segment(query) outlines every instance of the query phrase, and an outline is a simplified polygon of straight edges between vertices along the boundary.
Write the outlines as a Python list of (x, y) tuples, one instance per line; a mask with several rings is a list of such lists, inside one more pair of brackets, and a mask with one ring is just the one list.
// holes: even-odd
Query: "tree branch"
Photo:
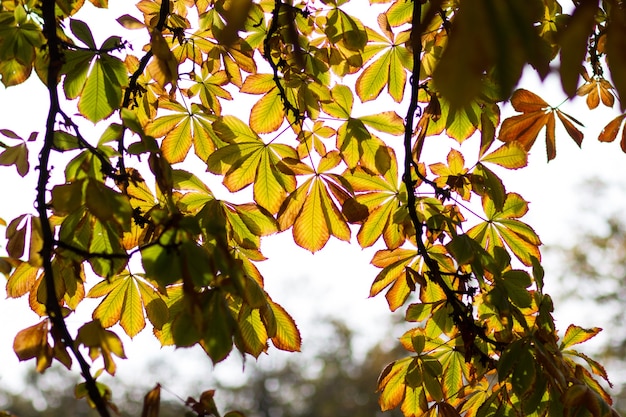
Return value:
[(49, 170), (49, 163), (50, 155), (54, 145), (54, 133), (57, 115), (61, 112), (58, 95), (57, 84), (61, 68), (63, 64), (63, 57), (60, 40), (57, 35), (57, 25), (55, 13), (55, 0), (42, 0), (42, 13), (44, 22), (43, 33), (46, 38), (49, 57), (48, 71), (46, 83), (49, 94), (50, 105), (46, 123), (46, 129), (43, 147), (39, 156), (39, 174), (37, 188), (36, 207), (40, 218), (43, 238), (43, 244), (40, 254), (43, 262), (44, 278), (46, 285), (46, 310), (53, 327), (52, 331), (58, 332), (61, 341), (73, 354), (79, 364), (85, 382), (89, 397), (95, 405), (97, 410), (102, 417), (110, 417), (106, 403), (99, 391), (95, 380), (90, 373), (90, 367), (76, 345), (67, 327), (56, 295), (52, 264), (52, 258), (54, 250), (54, 234), (48, 218), (47, 205), (47, 188), (50, 177)]
[[(298, 108), (291, 103), (287, 97), (286, 92), (279, 76), (279, 65), (272, 59), (271, 52), (270, 39), (277, 33), (279, 26), (279, 18), (281, 7), (288, 7), (292, 8), (294, 7), (284, 3), (280, 0), (275, 0), (275, 5), (272, 14), (272, 22), (263, 43), (263, 55), (265, 59), (270, 65), (273, 71), (273, 79), (278, 91), (286, 111), (293, 114), (296, 123), (300, 122), (305, 118)], [(299, 50), (297, 44), (298, 41), (296, 32), (295, 39), (291, 40), (296, 44), (294, 46), (295, 50)]]
[(465, 358), (468, 362), (473, 356), (479, 356), (482, 363), (493, 363), (493, 359), (475, 345), (476, 337), (501, 349), (502, 344), (490, 338), (485, 334), (485, 330), (475, 322), (471, 305), (466, 305), (460, 298), (456, 291), (449, 287), (443, 278), (438, 262), (430, 256), (423, 240), (424, 229), (428, 226), (420, 221), (416, 209), (416, 196), (414, 190), (416, 185), (411, 170), (415, 171), (417, 177), (433, 187), (436, 194), (444, 198), (449, 197), (449, 191), (441, 189), (433, 182), (424, 177), (418, 170), (418, 161), (413, 161), (412, 150), (412, 144), (414, 120), (416, 113), (420, 110), (418, 100), (419, 89), (423, 87), (419, 84), (420, 76), (420, 63), (422, 51), (421, 35), (424, 29), (440, 8), (441, 0), (436, 0), (432, 2), (423, 22), (421, 21), (422, 15), (422, 2), (418, 0), (413, 0), (413, 16), (411, 36), (410, 40), (413, 51), (413, 72), (410, 80), (411, 84), (411, 96), (405, 120), (404, 143), (404, 170), (403, 181), (407, 189), (407, 207), (411, 221), (416, 231), (416, 242), (419, 254), (428, 268), (428, 278), (442, 289), (446, 296), (447, 303), (452, 309), (451, 317), (458, 327), (465, 347)]

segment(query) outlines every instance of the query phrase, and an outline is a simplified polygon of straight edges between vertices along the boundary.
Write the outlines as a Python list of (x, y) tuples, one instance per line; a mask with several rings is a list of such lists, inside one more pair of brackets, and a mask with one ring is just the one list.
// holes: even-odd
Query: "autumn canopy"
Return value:
[[(626, 92), (626, 8), (619, 0), (580, 0), (566, 13), (557, 0), (371, 0), (372, 5), (356, 0), (294, 2), (279, 0), (142, 0), (106, 27), (111, 36), (97, 43), (90, 27), (108, 0), (2, 0), (0, 7), (0, 81), (12, 89), (31, 77), (38, 77), (50, 109), (42, 132), (1, 127), (0, 164), (38, 178), (33, 211), (6, 221), (6, 256), (0, 259), (8, 297), (22, 298), (42, 319), (16, 334), (13, 348), (20, 360), (31, 360), (42, 373), (55, 360), (69, 368), (76, 364), (85, 380), (75, 389), (105, 417), (115, 408), (111, 390), (97, 379), (103, 371), (113, 375), (125, 349), (118, 335), (151, 331), (162, 345), (201, 346), (215, 364), (234, 351), (255, 357), (274, 348), (299, 351), (302, 336), (289, 313), (268, 295), (256, 263), (263, 261), (262, 237), (276, 233), (292, 233), (294, 244), (313, 252), (322, 250), (329, 239), (356, 240), (361, 247), (379, 247), (371, 262), (380, 272), (372, 278), (371, 297), (384, 293), (391, 310), (403, 309), (415, 327), (399, 337), (408, 355), (383, 369), (378, 382), (382, 411), (400, 407), (405, 416), (572, 415), (612, 416), (611, 399), (603, 387), (609, 377), (601, 364), (574, 349), (601, 331), (572, 325), (557, 332), (550, 295), (544, 293), (539, 236), (524, 220), (529, 203), (500, 179), (507, 170), (525, 168), (530, 149), (547, 149), (547, 160), (557, 157), (557, 137), (582, 145), (584, 120), (563, 111), (560, 104), (517, 86), (523, 70), (530, 68), (543, 77), (558, 71), (566, 97), (585, 96), (588, 108), (626, 106), (620, 99)], [(251, 201), (242, 204), (218, 198), (204, 179), (204, 171), (215, 174), (230, 193), (251, 189)], [(73, 333), (65, 322), (86, 297), (99, 300), (90, 320)], [(605, 143), (619, 139), (625, 152), (624, 113), (608, 123), (598, 139)], [(187, 404), (196, 416), (217, 415), (211, 390)], [(158, 416), (159, 385), (146, 396), (144, 416)], [(445, 160), (428, 160), (422, 150), (433, 142), (448, 149)], [(366, 26), (352, 10), (381, 11), (375, 23)], [(98, 141), (81, 133), (92, 124), (103, 127)], [(501, 120), (500, 105), (509, 101), (517, 114)], [(240, 103), (252, 103), (249, 113), (227, 111)], [(142, 44), (131, 44), (124, 36), (141, 32)], [(380, 102), (375, 112), (361, 111), (369, 101)], [(37, 167), (29, 166), (28, 154), (39, 153)], [(65, 178), (50, 177), (52, 164)], [(88, 8), (94, 20), (80, 20)]]

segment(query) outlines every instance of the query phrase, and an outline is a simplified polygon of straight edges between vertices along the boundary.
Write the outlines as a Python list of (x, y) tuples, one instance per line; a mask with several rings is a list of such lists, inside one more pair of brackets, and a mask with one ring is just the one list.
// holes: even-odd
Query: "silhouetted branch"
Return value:
[(41, 252), (46, 288), (46, 310), (53, 327), (52, 331), (58, 332), (60, 340), (74, 355), (80, 367), (89, 397), (102, 417), (110, 417), (106, 403), (99, 391), (95, 380), (90, 372), (90, 366), (82, 355), (69, 332), (64, 319), (61, 308), (56, 295), (52, 263), (52, 257), (54, 249), (54, 234), (48, 217), (46, 197), (48, 184), (50, 177), (49, 163), (50, 155), (54, 145), (54, 134), (57, 115), (61, 114), (57, 86), (59, 76), (63, 63), (62, 45), (57, 35), (57, 22), (55, 14), (55, 0), (42, 0), (42, 13), (44, 22), (43, 31), (46, 38), (49, 57), (48, 71), (46, 83), (49, 94), (50, 105), (46, 123), (46, 129), (43, 147), (39, 156), (39, 176), (37, 186), (36, 208), (40, 217), (43, 241)]

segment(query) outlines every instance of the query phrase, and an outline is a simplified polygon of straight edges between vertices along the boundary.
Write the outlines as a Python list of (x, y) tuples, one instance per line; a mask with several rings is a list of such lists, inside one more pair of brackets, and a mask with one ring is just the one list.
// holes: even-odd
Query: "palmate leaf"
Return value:
[(394, 311), (403, 305), (410, 293), (415, 287), (414, 277), (411, 276), (409, 269), (414, 271), (420, 269), (418, 264), (421, 258), (418, 255), (416, 249), (398, 248), (393, 250), (386, 249), (377, 251), (371, 261), (372, 265), (382, 269), (376, 277), (370, 289), (370, 297), (375, 296), (388, 287), (390, 287), (386, 294), (386, 299), (388, 303), (390, 310)]
[(329, 115), (346, 120), (337, 130), (336, 146), (348, 167), (353, 169), (359, 164), (372, 172), (384, 174), (390, 165), (390, 158), (384, 142), (369, 131), (368, 127), (390, 134), (399, 135), (403, 133), (402, 120), (395, 112), (388, 111), (377, 114), (355, 118), (351, 116), (354, 98), (349, 88), (338, 84), (331, 90), (332, 100), (322, 102), (322, 109)]
[[(465, 106), (458, 108), (452, 108), (450, 102), (437, 94), (437, 99), (438, 107), (436, 112), (432, 113), (425, 133), (428, 136), (438, 135), (444, 132), (450, 137), (461, 143), (473, 135), (478, 130), (482, 130), (485, 124), (496, 126), (499, 124), (500, 114), (499, 107), (492, 103), (485, 103), (477, 100), (473, 100)], [(483, 93), (488, 96), (492, 96), (491, 85), (486, 83), (483, 87)], [(433, 101), (429, 94), (419, 101), (426, 101), (430, 103)]]
[[(355, 90), (362, 102), (370, 101), (378, 97), (385, 86), (391, 97), (398, 103), (402, 102), (407, 77), (406, 70), (412, 66), (411, 54), (404, 45), (407, 37), (407, 31), (397, 38), (392, 32), (386, 14), (379, 14), (378, 21), (383, 33), (389, 38), (385, 38), (368, 29), (370, 40), (365, 49), (364, 56), (374, 55), (382, 51), (382, 55), (376, 57), (368, 67), (363, 70), (357, 79)], [(371, 43), (373, 35), (376, 43)]]
[(209, 73), (205, 66), (202, 66), (201, 76), (196, 79), (196, 83), (191, 86), (189, 90), (190, 94), (199, 95), (202, 105), (211, 110), (218, 116), (220, 116), (222, 109), (220, 99), (228, 100), (232, 100), (232, 95), (221, 86), (228, 84), (228, 78), (225, 71), (218, 71), (214, 73)]
[(511, 99), (511, 103), (514, 109), (523, 113), (505, 119), (502, 123), (499, 134), (499, 139), (505, 142), (518, 141), (526, 151), (530, 150), (541, 130), (545, 127), (546, 131), (546, 142), (548, 162), (556, 157), (555, 128), (555, 114), (556, 114), (569, 135), (580, 147), (583, 139), (583, 135), (574, 124), (582, 126), (578, 121), (562, 111), (552, 107), (537, 95), (527, 90), (519, 89), (514, 92)]
[[(397, 163), (392, 149), (387, 148), (390, 155), (391, 166), (382, 176), (375, 176), (357, 167), (355, 170), (344, 172), (343, 176), (350, 184), (356, 195), (355, 199), (357, 203), (366, 206), (368, 214), (361, 226), (357, 235), (357, 239), (362, 248), (372, 246), (382, 235), (388, 249), (394, 249), (400, 246), (405, 240), (403, 232), (403, 220), (406, 216), (406, 212), (402, 209), (404, 188), (403, 184), (399, 183)], [(344, 204), (344, 212), (349, 207)]]
[(227, 145), (214, 152), (207, 160), (207, 170), (213, 173), (224, 175), (223, 184), (231, 191), (238, 191), (253, 183), (254, 199), (261, 206), (273, 214), (277, 212), (286, 195), (295, 189), (296, 181), (294, 176), (279, 169), (279, 162), (286, 158), (297, 159), (297, 152), (289, 146), (275, 143), (265, 144), (256, 133), (236, 117), (229, 116), (221, 118), (214, 123), (216, 133)]
[(146, 134), (157, 138), (164, 137), (160, 148), (164, 156), (170, 164), (181, 162), (186, 158), (193, 142), (195, 154), (204, 162), (217, 146), (220, 141), (213, 131), (211, 123), (216, 117), (206, 114), (199, 105), (193, 104), (189, 110), (177, 102), (166, 100), (160, 100), (160, 107), (174, 112), (157, 118), (146, 127)]
[(350, 238), (350, 230), (345, 219), (332, 196), (339, 200), (340, 204), (351, 195), (332, 174), (323, 173), (334, 168), (342, 161), (337, 152), (330, 152), (320, 160), (317, 172), (305, 165), (301, 168), (308, 174), (313, 174), (313, 176), (304, 181), (283, 203), (278, 213), (278, 221), (281, 231), (293, 227), (292, 233), (296, 244), (314, 253), (323, 248), (331, 235), (348, 242)]
[(483, 208), (487, 217), (487, 221), (480, 223), (469, 230), (467, 235), (478, 242), (488, 252), (493, 255), (495, 247), (504, 247), (505, 244), (524, 265), (532, 266), (533, 258), (541, 259), (539, 248), (542, 242), (531, 227), (517, 219), (523, 216), (528, 211), (528, 204), (522, 197), (515, 193), (509, 193), (506, 197), (502, 210), (496, 210), (494, 203), (488, 195), (483, 196)]
[(87, 297), (94, 298), (105, 297), (96, 308), (93, 313), (93, 319), (99, 320), (103, 327), (108, 328), (119, 322), (124, 331), (132, 338), (145, 328), (145, 317), (144, 310), (156, 327), (161, 327), (167, 316), (167, 308), (164, 302), (153, 288), (133, 274), (125, 272), (105, 281), (101, 281), (88, 292)]

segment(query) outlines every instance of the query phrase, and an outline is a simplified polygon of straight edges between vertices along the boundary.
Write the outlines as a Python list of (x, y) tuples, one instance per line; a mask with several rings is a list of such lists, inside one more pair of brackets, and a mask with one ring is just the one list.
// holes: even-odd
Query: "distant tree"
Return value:
[[(545, 78), (557, 66), (566, 97), (585, 96), (590, 110), (602, 105), (626, 107), (626, 69), (626, 8), (621, 0), (577, 0), (569, 13), (555, 0), (377, 0), (357, 5), (357, 0), (286, 1), (220, 0), (142, 0), (117, 19), (116, 29), (94, 9), (88, 21), (101, 23), (112, 33), (103, 43), (95, 40), (90, 26), (76, 14), (87, 9), (83, 0), (5, 0), (0, 3), (0, 75), (4, 86), (13, 88), (35, 73), (46, 87), (28, 97), (50, 102), (44, 132), (4, 128), (0, 165), (14, 166), (20, 175), (37, 175), (34, 209), (6, 222), (7, 256), (0, 261), (9, 297), (24, 297), (42, 320), (17, 333), (13, 347), (20, 360), (33, 360), (42, 372), (55, 360), (70, 368), (75, 362), (84, 380), (75, 390), (105, 417), (113, 406), (111, 390), (97, 378), (104, 372), (115, 374), (117, 358), (125, 358), (124, 347), (113, 326), (133, 337), (146, 327), (146, 317), (162, 345), (201, 346), (215, 364), (233, 352), (259, 357), (270, 345), (289, 352), (301, 349), (300, 333), (290, 315), (268, 295), (256, 263), (263, 260), (262, 237), (291, 229), (295, 244), (315, 253), (332, 237), (348, 242), (354, 233), (361, 248), (380, 245), (371, 262), (380, 270), (371, 287), (372, 297), (384, 292), (391, 311), (406, 307), (406, 320), (417, 326), (399, 338), (408, 355), (385, 366), (377, 383), (381, 410), (399, 409), (407, 416), (562, 415), (612, 416), (611, 399), (597, 380), (608, 378), (601, 364), (570, 349), (598, 332), (572, 325), (558, 334), (552, 315), (552, 298), (544, 293), (539, 236), (522, 219), (528, 210), (527, 200), (505, 186), (502, 169), (520, 169), (544, 130), (548, 161), (556, 157), (556, 126), (579, 145), (583, 139), (579, 121), (562, 110), (529, 90), (515, 89), (526, 66)], [(205, 170), (220, 177), (228, 192), (252, 188), (252, 201), (243, 204), (217, 197), (201, 177)], [(86, 298), (101, 299), (90, 320), (71, 332), (66, 320)], [(608, 122), (598, 140), (612, 142), (622, 130), (621, 146), (626, 151), (625, 113)], [(218, 414), (211, 390), (191, 402), (196, 415)], [(380, 11), (376, 28), (367, 27), (349, 7)], [(158, 415), (159, 386), (147, 394), (143, 415)], [(448, 157), (429, 159), (423, 151), (435, 143), (446, 148)], [(103, 128), (98, 142), (84, 134), (86, 121)], [(507, 100), (519, 114), (500, 120), (500, 105)], [(118, 25), (145, 34), (132, 46)], [(40, 152), (36, 168), (29, 167), (28, 153)], [(102, 370), (92, 371), (90, 361), (102, 359)], [(89, 0), (97, 8), (107, 7), (107, 0)], [(63, 178), (51, 177), (52, 166)], [(232, 100), (236, 116), (226, 108)]]
[[(622, 218), (621, 211), (616, 212), (609, 210), (602, 219), (597, 219), (591, 224), (581, 225), (570, 244), (564, 244), (550, 248), (551, 259), (555, 265), (568, 265), (568, 268), (557, 268), (561, 275), (563, 292), (558, 298), (564, 304), (564, 308), (579, 308), (583, 305), (586, 311), (603, 311), (596, 321), (597, 325), (610, 329), (604, 336), (605, 342), (598, 346), (595, 353), (615, 372), (614, 385), (616, 408), (622, 413), (626, 413), (626, 379), (624, 375), (626, 368), (626, 322), (623, 315), (626, 310), (626, 221)], [(593, 192), (597, 198), (606, 199), (620, 190), (620, 184), (612, 185), (602, 181), (594, 180), (581, 187)], [(582, 206), (582, 210), (589, 209)]]
[(333, 329), (321, 351), (313, 359), (308, 356), (290, 359), (274, 367), (253, 366), (253, 372), (240, 387), (221, 387), (220, 392), (227, 397), (227, 406), (243, 411), (247, 417), (334, 417), (349, 416), (356, 417), (391, 416), (403, 416), (398, 409), (381, 414), (376, 395), (376, 380), (380, 369), (390, 362), (402, 357), (403, 353), (401, 348), (388, 350), (377, 344), (371, 348), (361, 360), (355, 359), (352, 347), (353, 333), (341, 320), (333, 320), (329, 323)]

